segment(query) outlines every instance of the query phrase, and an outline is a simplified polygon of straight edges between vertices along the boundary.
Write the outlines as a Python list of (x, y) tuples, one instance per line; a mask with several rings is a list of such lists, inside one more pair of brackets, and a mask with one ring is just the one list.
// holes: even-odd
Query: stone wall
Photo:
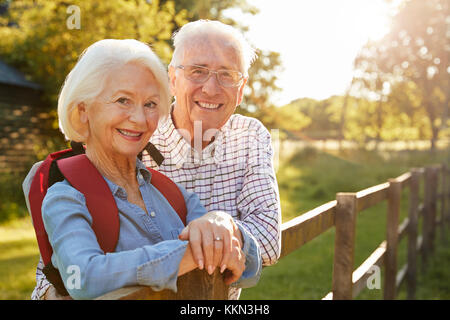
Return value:
[(52, 129), (52, 120), (48, 113), (42, 111), (42, 108), (34, 107), (24, 104), (16, 104), (0, 102), (0, 173), (11, 172), (27, 172), (32, 163), (37, 160), (37, 153), (39, 149), (46, 145), (46, 141), (54, 132)]

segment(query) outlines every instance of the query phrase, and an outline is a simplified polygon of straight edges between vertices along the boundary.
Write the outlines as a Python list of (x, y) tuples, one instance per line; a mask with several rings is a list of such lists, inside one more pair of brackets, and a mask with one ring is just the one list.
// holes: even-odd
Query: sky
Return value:
[(325, 99), (331, 96), (344, 94), (352, 78), (353, 61), (361, 47), (370, 39), (379, 39), (389, 31), (390, 22), (388, 5), (382, 0), (246, 0), (250, 4), (255, 6), (261, 11), (255, 15), (245, 14), (235, 9), (229, 10), (225, 13), (250, 29), (245, 35), (252, 45), (259, 49), (280, 52), (283, 70), (279, 75), (278, 85), (282, 90), (278, 95), (273, 97), (273, 102), (277, 105), (284, 105), (295, 99), (306, 97), (317, 99)]

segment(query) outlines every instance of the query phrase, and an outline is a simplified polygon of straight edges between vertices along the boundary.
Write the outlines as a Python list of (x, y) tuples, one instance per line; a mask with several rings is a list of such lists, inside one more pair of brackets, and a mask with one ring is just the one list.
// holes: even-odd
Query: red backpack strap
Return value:
[(51, 261), (52, 251), (53, 253), (43, 222), (41, 208), (43, 200), (47, 192), (49, 172), (52, 162), (56, 159), (71, 153), (72, 149), (68, 149), (56, 152), (49, 155), (38, 168), (33, 178), (30, 188), (28, 197), (29, 199), (30, 209), (39, 249), (45, 266)]
[(105, 253), (114, 251), (116, 247), (119, 236), (119, 227), (120, 229), (118, 209), (113, 196), (107, 183), (97, 169), (86, 156), (85, 154), (78, 155), (63, 159), (57, 161), (58, 168), (70, 184), (85, 196), (86, 204), (93, 220), (92, 227), (96, 235), (99, 245)]
[(186, 204), (183, 195), (177, 185), (169, 178), (163, 174), (151, 168), (147, 168), (152, 174), (151, 178), (151, 182), (162, 194), (167, 200), (177, 213), (184, 225), (186, 225), (186, 221), (187, 211)]

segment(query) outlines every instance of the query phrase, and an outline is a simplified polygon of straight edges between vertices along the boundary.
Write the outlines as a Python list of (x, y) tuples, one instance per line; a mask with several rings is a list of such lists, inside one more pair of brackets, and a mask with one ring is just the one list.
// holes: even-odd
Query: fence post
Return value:
[(352, 277), (354, 265), (354, 256), (355, 238), (356, 226), (357, 206), (356, 202), (357, 198), (355, 193), (337, 193), (336, 198), (337, 201), (335, 217), (335, 244), (332, 288), (334, 300), (348, 300), (352, 299)]
[(422, 267), (424, 272), (427, 266), (429, 250), (430, 234), (429, 236), (430, 230), (429, 232), (430, 226), (430, 219), (431, 187), (431, 167), (425, 167), (424, 182), (424, 200), (422, 231)]
[(446, 222), (445, 219), (445, 209), (446, 191), (445, 193), (446, 187), (446, 167), (444, 163), (440, 167), (438, 177), (439, 175), (438, 180), (440, 183), (440, 192), (438, 192), (438, 195), (440, 195), (440, 215), (439, 213), (440, 219), (439, 218), (440, 227), (441, 241), (444, 242), (445, 240), (445, 233), (444, 235)]
[(450, 222), (450, 174), (450, 167), (447, 165), (444, 166), (444, 167), (445, 185), (444, 193), (445, 203), (445, 211), (444, 215), (446, 224), (449, 224)]
[(444, 162), (442, 169), (442, 192), (443, 196), (442, 203), (442, 214), (444, 226), (448, 225), (448, 216), (447, 218), (448, 212), (448, 208), (449, 190), (448, 185), (449, 187), (449, 178), (448, 174), (449, 172), (449, 168)]
[(407, 260), (408, 267), (407, 272), (407, 299), (411, 300), (415, 299), (416, 286), (417, 264), (417, 236), (418, 232), (417, 228), (418, 224), (418, 216), (419, 194), (419, 170), (415, 168), (411, 170), (410, 188), (409, 201), (409, 212), (408, 237)]
[(444, 164), (443, 172), (444, 170), (443, 177), (444, 177), (443, 188), (442, 192), (444, 193), (444, 199), (443, 204), (444, 208), (442, 212), (443, 212), (444, 222), (446, 226), (450, 223), (450, 209), (449, 211), (450, 205), (449, 201), (450, 199), (450, 168), (448, 165)]
[(435, 245), (436, 231), (437, 224), (436, 220), (437, 216), (437, 212), (438, 192), (437, 193), (438, 186), (437, 182), (439, 167), (435, 166), (431, 166), (431, 180), (430, 182), (431, 186), (431, 190), (430, 217), (431, 224), (430, 229), (430, 243), (429, 241), (430, 249), (430, 253), (434, 252)]
[(159, 291), (153, 291), (151, 287), (145, 286), (140, 286), (124, 287), (105, 294), (97, 298), (96, 300), (227, 300), (229, 286), (225, 285), (222, 275), (217, 268), (211, 276), (204, 270), (195, 269), (195, 270), (185, 274), (177, 279), (177, 292), (167, 289)]
[(388, 199), (387, 220), (387, 238), (386, 236), (387, 243), (385, 261), (385, 271), (384, 300), (391, 300), (396, 298), (396, 285), (397, 263), (397, 255), (398, 233), (400, 207), (401, 191), (401, 183), (396, 181), (395, 179), (389, 179)]

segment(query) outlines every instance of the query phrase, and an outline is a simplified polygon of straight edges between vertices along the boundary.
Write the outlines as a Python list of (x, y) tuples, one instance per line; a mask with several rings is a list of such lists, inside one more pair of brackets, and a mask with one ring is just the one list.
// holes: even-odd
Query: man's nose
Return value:
[(211, 73), (209, 79), (203, 84), (202, 88), (202, 92), (210, 96), (213, 96), (219, 93), (220, 93), (221, 87), (217, 79), (217, 75), (215, 73)]

